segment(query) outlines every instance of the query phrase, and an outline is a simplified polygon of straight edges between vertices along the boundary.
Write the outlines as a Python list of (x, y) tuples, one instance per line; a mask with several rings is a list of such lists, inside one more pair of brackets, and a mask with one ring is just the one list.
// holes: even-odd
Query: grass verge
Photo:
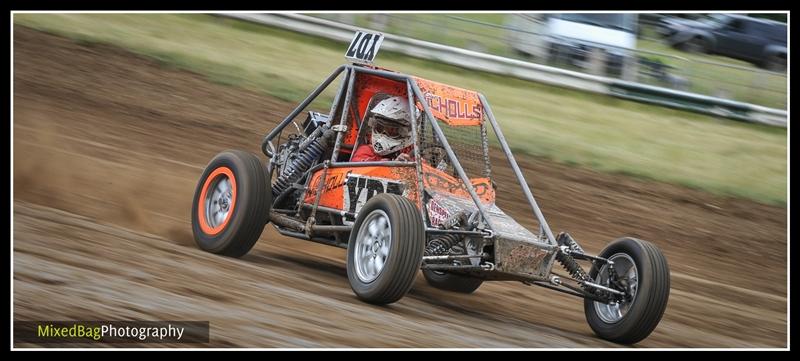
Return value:
[[(576, 91), (490, 74), (477, 72), (382, 51), (376, 62), (384, 67), (483, 92), (487, 96), (512, 148), (516, 151), (569, 164), (589, 167), (597, 170), (674, 183), (719, 194), (747, 198), (769, 204), (785, 204), (787, 173), (787, 130), (738, 122)], [(145, 14), (14, 14), (14, 23), (82, 41), (113, 44), (172, 66), (205, 75), (212, 81), (255, 90), (292, 102), (299, 101), (337, 66), (343, 63), (344, 44), (286, 31), (207, 15)], [(330, 93), (321, 100), (330, 99)]]

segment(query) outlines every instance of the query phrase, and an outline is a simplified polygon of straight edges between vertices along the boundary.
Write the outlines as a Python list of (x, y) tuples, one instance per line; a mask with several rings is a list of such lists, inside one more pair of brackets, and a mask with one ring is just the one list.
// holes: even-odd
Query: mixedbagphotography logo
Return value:
[(204, 321), (14, 321), (14, 339), (16, 343), (160, 343), (209, 343), (209, 321)]

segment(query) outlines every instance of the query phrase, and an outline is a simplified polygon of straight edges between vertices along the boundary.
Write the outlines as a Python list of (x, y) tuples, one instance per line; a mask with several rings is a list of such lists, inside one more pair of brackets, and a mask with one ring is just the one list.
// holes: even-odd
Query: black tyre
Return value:
[(268, 220), (268, 214), (272, 196), (269, 181), (258, 157), (250, 153), (236, 150), (228, 150), (216, 155), (205, 169), (197, 185), (192, 208), (192, 227), (195, 241), (201, 249), (213, 253), (233, 257), (241, 257), (251, 249), (261, 234)]
[(785, 72), (786, 70), (787, 64), (785, 55), (776, 54), (770, 56), (762, 63), (762, 67), (768, 70), (776, 72)]
[[(658, 248), (651, 243), (633, 238), (622, 238), (613, 242), (603, 250), (600, 256), (611, 260), (620, 278), (630, 281), (628, 291), (633, 297), (628, 301), (606, 304), (588, 299), (584, 299), (584, 308), (587, 321), (594, 332), (603, 339), (624, 344), (633, 344), (646, 338), (657, 326), (666, 308), (670, 290), (670, 274), (666, 259)], [(608, 286), (608, 266), (604, 265), (599, 268), (593, 266), (589, 275), (596, 283)]]
[(683, 43), (681, 47), (684, 51), (692, 53), (707, 53), (709, 49), (708, 42), (701, 37), (695, 37)]
[(482, 279), (456, 274), (433, 270), (423, 269), (423, 275), (428, 283), (432, 286), (439, 289), (466, 294), (472, 293), (478, 289), (484, 281)]
[(352, 289), (359, 298), (369, 303), (378, 304), (387, 304), (395, 302), (402, 298), (411, 287), (421, 263), (425, 245), (424, 223), (415, 204), (407, 198), (392, 194), (379, 194), (370, 199), (359, 212), (350, 236), (347, 254), (347, 274)]

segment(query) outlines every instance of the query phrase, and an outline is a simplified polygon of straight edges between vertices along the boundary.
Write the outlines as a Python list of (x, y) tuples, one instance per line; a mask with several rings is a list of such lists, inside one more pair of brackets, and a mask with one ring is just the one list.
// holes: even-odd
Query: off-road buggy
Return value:
[[(654, 244), (633, 238), (621, 238), (608, 245), (598, 256), (587, 254), (568, 233), (553, 234), (515, 160), (485, 97), (479, 93), (379, 68), (363, 61), (372, 59), (381, 39), (379, 34), (358, 33), (349, 50), (363, 62), (341, 65), (275, 128), (266, 135), (260, 148), (268, 159), (264, 165), (256, 155), (236, 150), (222, 152), (209, 163), (196, 187), (192, 212), (194, 238), (202, 250), (237, 258), (249, 252), (268, 222), (284, 235), (347, 249), (347, 273), (352, 289), (359, 298), (373, 304), (388, 304), (399, 300), (409, 291), (419, 269), (432, 287), (470, 294), (486, 280), (515, 280), (584, 298), (585, 317), (596, 334), (605, 339), (621, 343), (635, 343), (647, 337), (659, 322), (666, 307), (670, 288), (670, 278), (666, 259)], [(368, 114), (375, 102), (388, 96), (407, 97), (410, 114), (421, 114), (410, 128), (414, 140), (412, 161), (350, 161), (355, 149), (364, 142), (368, 133)], [(492, 128), (539, 226), (533, 233), (503, 212), (495, 203), (496, 187), (491, 173), (488, 127)], [(340, 74), (342, 79), (328, 114), (305, 110)], [(556, 261), (567, 271), (565, 275), (552, 272)], [(591, 263), (588, 273), (577, 261)]]

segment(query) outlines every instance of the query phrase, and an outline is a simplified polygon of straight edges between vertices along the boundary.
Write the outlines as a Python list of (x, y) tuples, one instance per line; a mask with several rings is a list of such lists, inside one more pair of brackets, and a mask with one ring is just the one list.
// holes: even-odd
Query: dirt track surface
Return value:
[[(262, 135), (292, 109), (293, 105), (244, 90), (213, 84), (194, 74), (165, 68), (151, 61), (112, 47), (80, 44), (15, 25), (14, 32), (14, 320), (95, 320), (99, 319), (210, 320), (213, 347), (620, 347), (595, 337), (584, 319), (582, 300), (513, 282), (486, 283), (473, 295), (458, 295), (431, 288), (420, 275), (410, 293), (398, 303), (383, 307), (364, 304), (354, 296), (346, 279), (344, 250), (282, 237), (269, 225), (252, 251), (241, 259), (224, 258), (200, 251), (194, 244), (188, 219), (196, 181), (208, 161), (222, 149), (237, 148), (257, 153)], [(636, 347), (786, 347), (786, 209), (742, 200), (720, 198), (674, 186), (591, 172), (517, 156), (554, 231), (567, 230), (591, 252), (599, 252), (607, 242), (625, 234), (649, 240), (664, 250), (672, 270), (672, 288), (667, 312), (655, 332)], [(495, 159), (500, 205), (519, 220), (532, 218), (504, 161)]]

